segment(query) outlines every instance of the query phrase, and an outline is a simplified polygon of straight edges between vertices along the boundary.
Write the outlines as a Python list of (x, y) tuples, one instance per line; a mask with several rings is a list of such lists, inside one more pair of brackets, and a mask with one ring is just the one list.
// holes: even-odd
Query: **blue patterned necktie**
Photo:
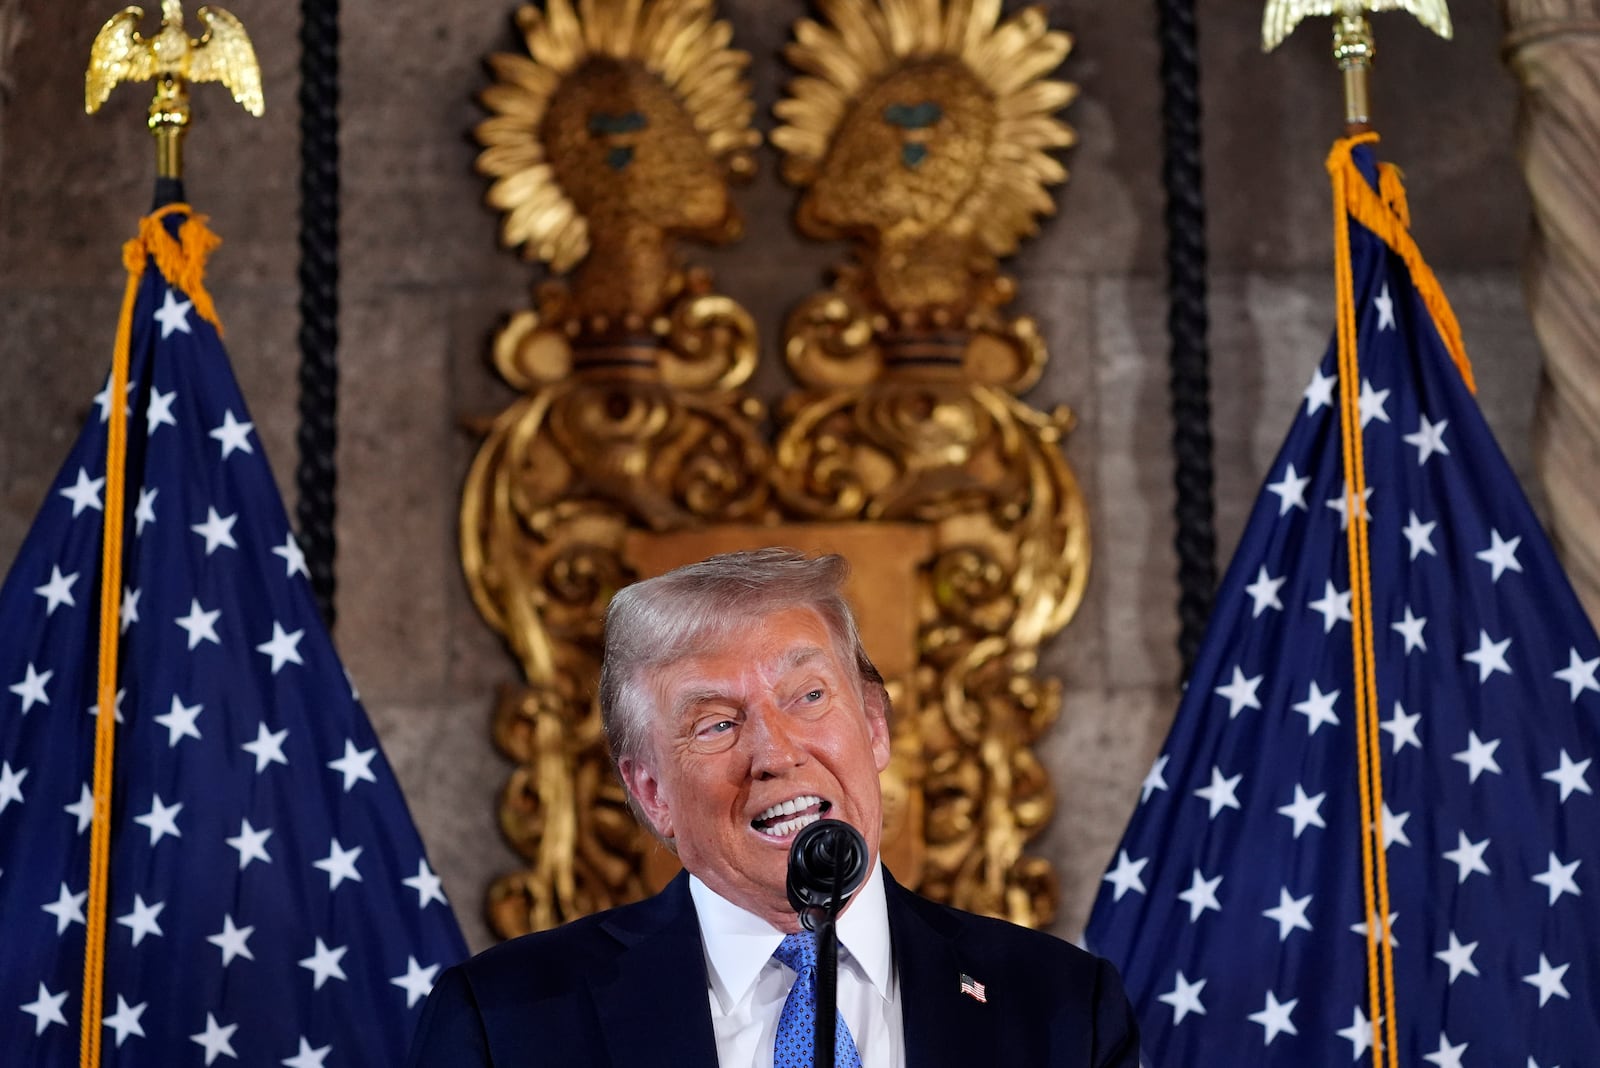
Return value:
[[(774, 1068), (812, 1068), (816, 1010), (817, 943), (814, 932), (805, 931), (785, 937), (772, 956), (796, 972), (797, 977), (786, 1000), (779, 1019), (774, 1050)], [(835, 1068), (861, 1068), (861, 1058), (843, 1017), (840, 1013), (836, 1018), (835, 1045)]]

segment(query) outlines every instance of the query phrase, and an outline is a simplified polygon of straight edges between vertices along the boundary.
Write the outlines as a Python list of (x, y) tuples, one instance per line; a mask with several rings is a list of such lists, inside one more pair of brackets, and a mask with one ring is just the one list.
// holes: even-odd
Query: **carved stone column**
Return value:
[(1525, 290), (1533, 323), (1545, 356), (1535, 426), (1534, 455), (1548, 499), (1554, 539), (1568, 573), (1591, 618), (1600, 621), (1600, 495), (1594, 491), (1600, 466), (1600, 188), (1595, 184), (1600, 173), (1600, 0), (1501, 0), (1508, 31), (1506, 58), (1523, 87), (1518, 130), (1519, 154), (1533, 201), (1536, 226), (1525, 269)]

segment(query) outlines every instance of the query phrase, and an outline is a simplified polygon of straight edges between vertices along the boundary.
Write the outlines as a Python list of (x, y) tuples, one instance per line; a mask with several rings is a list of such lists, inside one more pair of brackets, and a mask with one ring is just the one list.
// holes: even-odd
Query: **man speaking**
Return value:
[(841, 588), (849, 566), (838, 555), (812, 559), (786, 548), (721, 555), (627, 587), (615, 595), (607, 612), (599, 704), (612, 755), (637, 813), (681, 861), (685, 871), (653, 898), (503, 943), (444, 973), (424, 1009), (408, 1063), (413, 1067), (574, 1065), (784, 1067), (812, 1064), (817, 941), (803, 929), (786, 890), (790, 844), (801, 829), (821, 819), (840, 819), (858, 829), (868, 846), (868, 876), (838, 918), (836, 1066), (875, 1068), (992, 1065), (1137, 1068), (1137, 1032), (1131, 1010), (1112, 966), (1051, 936), (935, 904), (899, 886), (878, 861), (883, 807), (878, 777), (890, 757), (888, 694), (863, 648)]

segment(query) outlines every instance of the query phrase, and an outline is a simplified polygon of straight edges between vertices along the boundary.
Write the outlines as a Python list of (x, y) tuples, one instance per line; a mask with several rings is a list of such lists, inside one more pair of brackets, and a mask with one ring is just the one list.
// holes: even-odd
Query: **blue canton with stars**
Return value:
[(129, 406), (127, 519), (105, 967), (102, 1063), (111, 1068), (232, 1063), (313, 1068), (398, 1064), (436, 974), (467, 955), (463, 940), (375, 736), (319, 619), (285, 512), (217, 334), (149, 264), (134, 314), (128, 396), (114, 399), (106, 386), (0, 590), (0, 914), (5, 919), (0, 975), (0, 1061), (41, 1065), (77, 1065), (85, 947), (107, 418), (112, 402)]
[[(1365, 455), (1383, 794), (1401, 1064), (1447, 1068), (1573, 1068), (1600, 1048), (1600, 816), (1592, 764), (1600, 748), (1600, 644), (1398, 256), (1351, 220)], [(1220, 1048), (1234, 1061), (1266, 1066), (1343, 1068), (1372, 1056), (1359, 821), (1352, 641), (1336, 350), (1332, 347), (1314, 376), (1226, 576), (1192, 679), (1093, 909), (1086, 940), (1120, 967), (1141, 1021), (1145, 1054), (1153, 1068), (1214, 1064)], [(1372, 158), (1364, 147), (1355, 156), (1370, 177)]]

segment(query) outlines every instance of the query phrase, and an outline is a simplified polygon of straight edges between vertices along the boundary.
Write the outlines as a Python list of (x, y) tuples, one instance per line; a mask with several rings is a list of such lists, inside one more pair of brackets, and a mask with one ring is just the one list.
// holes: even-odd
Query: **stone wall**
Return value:
[[(487, 739), (492, 690), (516, 670), (470, 606), (458, 568), (454, 529), (458, 492), (474, 443), (462, 423), (498, 411), (509, 398), (484, 361), (498, 319), (524, 301), (537, 272), (498, 249), (471, 138), (486, 52), (516, 48), (508, 2), (395, 0), (344, 9), (343, 273), (338, 640), (474, 946), (489, 943), (480, 905), (487, 880), (517, 863), (494, 828), (495, 797), (509, 770)], [(1058, 815), (1037, 846), (1058, 864), (1064, 888), (1059, 932), (1076, 934), (1176, 704), (1176, 564), (1171, 544), (1158, 63), (1153, 4), (1085, 0), (1052, 4), (1051, 20), (1078, 38), (1064, 73), (1083, 90), (1067, 116), (1081, 135), (1055, 217), (1014, 262), (1022, 308), (1040, 319), (1054, 355), (1031, 402), (1072, 405), (1081, 422), (1066, 448), (1091, 504), (1095, 561), (1085, 606), (1044, 660), (1067, 687), (1062, 720), (1040, 750), (1058, 785)], [(25, 32), (5, 73), (13, 89), (0, 133), (0, 561), (10, 561), (104, 375), (121, 287), (118, 247), (148, 203), (154, 151), (143, 128), (144, 90), (120, 87), (100, 116), (82, 114), (82, 71), (96, 27), (115, 7), (20, 0)], [(1322, 25), (1306, 26), (1270, 57), (1258, 51), (1260, 3), (1199, 3), (1210, 240), (1219, 516), (1223, 565), (1333, 323), (1329, 193), (1322, 159), (1339, 129), (1341, 106)], [(1502, 29), (1490, 4), (1456, 5), (1456, 41), (1440, 42), (1404, 16), (1379, 16), (1374, 105), (1385, 156), (1405, 167), (1419, 241), (1453, 297), (1479, 374), (1481, 402), (1526, 486), (1537, 355), (1517, 281), (1528, 208), (1511, 149), (1516, 87), (1497, 56)], [(229, 0), (252, 34), (263, 63), (268, 115), (251, 121), (215, 86), (199, 87), (188, 153), (188, 194), (226, 240), (209, 273), (234, 364), (287, 497), (294, 463), (297, 11), (280, 1)], [(784, 386), (774, 353), (783, 311), (815, 287), (842, 250), (801, 242), (788, 223), (794, 195), (776, 177), (776, 155), (764, 150), (759, 180), (737, 193), (750, 233), (743, 245), (697, 255), (764, 325), (769, 354), (757, 388), (772, 397)], [(762, 128), (787, 74), (777, 53), (801, 4), (724, 0), (741, 46), (752, 53)]]

